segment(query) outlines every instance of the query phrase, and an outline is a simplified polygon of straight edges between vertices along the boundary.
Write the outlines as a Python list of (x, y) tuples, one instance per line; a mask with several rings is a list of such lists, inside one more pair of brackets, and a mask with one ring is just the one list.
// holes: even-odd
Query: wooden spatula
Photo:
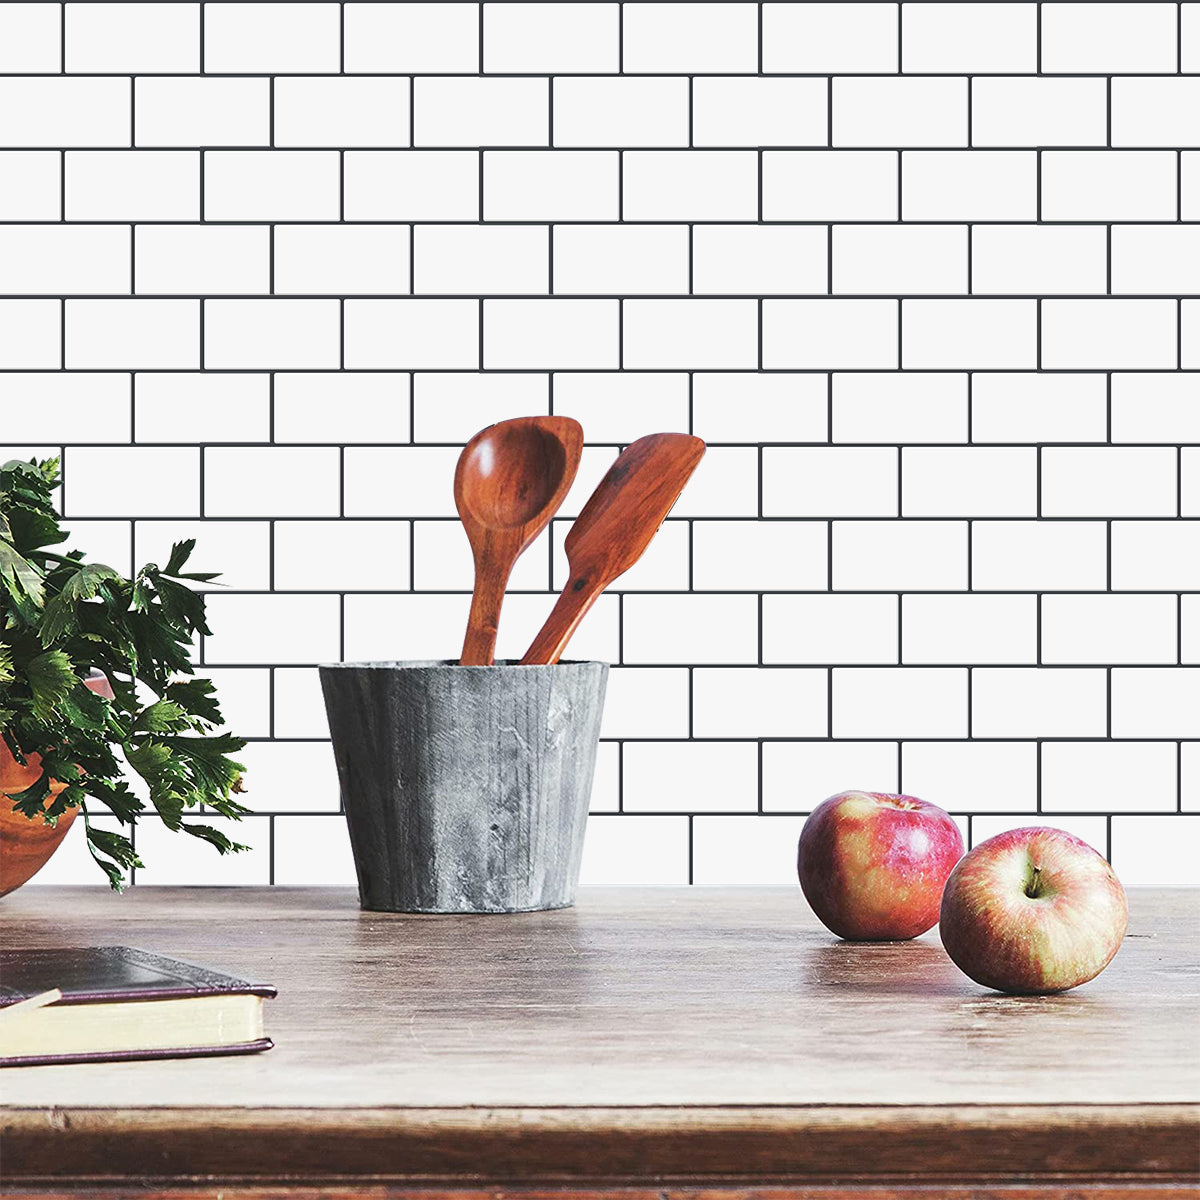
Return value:
[(558, 663), (570, 637), (588, 610), (606, 587), (638, 561), (677, 499), (706, 450), (703, 440), (686, 434), (662, 433), (646, 436), (630, 444), (614, 463), (593, 493), (564, 540), (571, 575), (552, 612), (521, 661), (523, 665)]

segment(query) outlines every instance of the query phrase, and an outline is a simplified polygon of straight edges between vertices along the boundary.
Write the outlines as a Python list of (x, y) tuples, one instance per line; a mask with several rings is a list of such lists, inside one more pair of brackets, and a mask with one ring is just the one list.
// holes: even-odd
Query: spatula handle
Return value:
[(585, 576), (572, 579), (560, 595), (549, 616), (522, 659), (521, 665), (555, 664), (559, 661), (567, 643), (582, 619), (603, 591), (607, 581), (603, 579), (590, 580)]

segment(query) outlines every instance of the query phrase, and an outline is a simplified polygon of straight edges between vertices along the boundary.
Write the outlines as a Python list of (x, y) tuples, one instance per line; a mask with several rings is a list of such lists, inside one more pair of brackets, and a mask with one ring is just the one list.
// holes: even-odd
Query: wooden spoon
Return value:
[(474, 591), (460, 665), (492, 665), (500, 608), (513, 565), (559, 509), (575, 477), (581, 456), (583, 433), (579, 423), (568, 417), (540, 416), (506, 420), (478, 432), (459, 456), (454, 483), (455, 503), (473, 551), (475, 570)]
[(671, 509), (706, 450), (703, 440), (686, 434), (663, 433), (646, 436), (630, 444), (618, 458), (592, 494), (568, 534), (564, 543), (571, 575), (552, 612), (521, 661), (523, 665), (557, 663), (577, 625), (605, 588), (638, 561)]

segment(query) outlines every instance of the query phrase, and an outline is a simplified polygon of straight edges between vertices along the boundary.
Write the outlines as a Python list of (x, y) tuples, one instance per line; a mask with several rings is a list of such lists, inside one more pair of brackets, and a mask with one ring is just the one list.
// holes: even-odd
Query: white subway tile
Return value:
[(0, 383), (0, 393), (20, 398), (20, 403), (0, 401), (3, 412), (3, 434), (6, 441), (61, 443), (75, 442), (129, 442), (131, 425), (130, 377), (123, 373), (39, 373), (7, 374)]
[(698, 886), (794, 886), (796, 881), (796, 848), (804, 822), (802, 817), (778, 816), (703, 816), (693, 822), (692, 852), (693, 862), (693, 883)]
[[(27, 74), (49, 73), (58, 74), (62, 69), (62, 5), (42, 2), (12, 2), (0, 7), (0, 71)], [(70, 7), (77, 10), (82, 5), (74, 4)]]
[(199, 353), (200, 302), (196, 300), (123, 298), (119, 299), (71, 299), (65, 305), (66, 368), (195, 368), (200, 366)]
[(810, 150), (806, 151), (767, 151), (762, 154), (762, 215), (765, 220), (895, 220), (898, 215), (897, 189), (899, 156), (895, 150)]
[(905, 372), (901, 373), (835, 373), (832, 382), (832, 440), (836, 442), (966, 442), (968, 426), (967, 379), (966, 374)]
[(972, 144), (976, 146), (1105, 146), (1107, 139), (1107, 86), (1104, 78), (1058, 78), (1028, 76), (1024, 77), (978, 77), (972, 80)]
[(1102, 295), (1107, 291), (1107, 232), (1104, 226), (977, 225), (971, 230), (972, 288), (978, 294), (1040, 295), (1094, 293)]
[(968, 228), (964, 225), (843, 225), (833, 227), (832, 261), (833, 265), (832, 289), (835, 293), (904, 294), (968, 292)]
[(1042, 58), (1041, 69), (1048, 73), (1088, 73), (1175, 72), (1177, 57), (1176, 36), (1177, 4), (1138, 2), (1112, 3), (1047, 3), (1043, 5), (1041, 22)]
[(1016, 667), (980, 667), (972, 672), (972, 736), (980, 737), (1104, 737), (1107, 724), (1106, 673), (1103, 669)]
[(315, 667), (277, 667), (272, 670), (274, 701), (274, 731), (276, 736), (287, 738), (326, 737), (329, 731), (318, 671)]
[[(847, 664), (891, 665), (898, 662), (899, 638), (899, 601), (895, 595), (817, 594), (813, 595), (769, 595), (762, 597), (763, 663), (834, 665)], [(824, 734), (823, 730), (798, 730), (792, 732)]]
[(350, 368), (406, 368), (410, 369), (475, 368), (479, 366), (479, 301), (471, 299), (353, 299), (344, 303), (345, 347), (345, 367)]
[(216, 828), (236, 843), (248, 846), (249, 850), (221, 855), (210, 845), (200, 838), (167, 829), (161, 820), (153, 816), (140, 818), (137, 827), (137, 852), (146, 865), (137, 869), (137, 884), (156, 885), (265, 886), (269, 881), (269, 823), (266, 817), (250, 816), (237, 821), (205, 814), (195, 822)]
[(1041, 367), (1055, 369), (1129, 369), (1175, 367), (1177, 360), (1177, 317), (1175, 301), (1165, 299), (1106, 299), (1047, 299), (1041, 306)]
[(762, 295), (808, 293), (825, 294), (828, 289), (827, 230), (820, 226), (754, 225), (696, 225), (693, 234), (693, 290), (698, 294), (709, 293)]
[(650, 816), (626, 817), (615, 815), (601, 815), (589, 820), (583, 854), (580, 879), (583, 886), (679, 886), (687, 883), (689, 875), (689, 850), (688, 819), (683, 816)]
[(1147, 737), (1200, 738), (1200, 705), (1195, 701), (1200, 690), (1200, 667), (1171, 667), (1117, 667), (1112, 670), (1112, 737), (1117, 738), (1142, 738)]
[(1113, 373), (1112, 378), (1112, 441), (1117, 442), (1135, 442), (1200, 443), (1200, 374), (1163, 374)]
[(1181, 301), (1179, 314), (1180, 336), (1179, 366), (1185, 369), (1200, 368), (1200, 305), (1193, 298)]
[(972, 583), (980, 590), (1023, 591), (1104, 590), (1107, 570), (1106, 528), (1103, 522), (982, 521), (974, 523), (972, 533)]
[(612, 2), (577, 2), (515, 3), (483, 5), (484, 70), (488, 72), (559, 73), (616, 72), (620, 59), (620, 25), (619, 4)]
[(683, 663), (740, 664), (758, 662), (758, 624), (756, 596), (748, 595), (697, 595), (682, 596), (630, 595), (623, 599), (623, 635), (624, 661), (629, 663), (664, 664)]
[(200, 68), (200, 4), (176, 2), (154, 3), (89, 3), (65, 4), (65, 71), (73, 74), (90, 72), (117, 73), (153, 72), (160, 74), (197, 72)]
[(0, 144), (10, 148), (29, 147), (127, 147), (130, 143), (131, 84), (128, 78), (84, 77), (36, 78), (25, 76), (0, 77)]
[(265, 220), (270, 221), (337, 220), (339, 216), (339, 154), (329, 150), (205, 151), (204, 216), (209, 221)]
[(758, 200), (757, 155), (749, 150), (634, 150), (624, 154), (623, 181), (624, 218), (630, 220), (669, 220), (692, 221), (751, 220), (757, 216)]
[(214, 668), (202, 667), (198, 677), (209, 680), (215, 686), (223, 724), (215, 728), (245, 738), (270, 736), (271, 719), (270, 672), (267, 668)]
[(757, 514), (758, 469), (757, 454), (753, 447), (709, 447), (672, 511), (675, 517), (725, 517), (752, 516)]
[(95, 225), (1, 225), (0, 230), (0, 260), (3, 264), (0, 286), (7, 292), (30, 294), (128, 293), (130, 289), (130, 230), (123, 226)]
[(1037, 215), (1037, 154), (1024, 150), (982, 150), (908, 150), (902, 155), (901, 214), (904, 220), (973, 221), (1033, 220)]
[(1037, 515), (1037, 453), (1034, 447), (907, 447), (902, 450), (903, 481), (901, 502), (903, 515), (911, 517), (963, 516), (980, 517), (1013, 517)]
[(208, 597), (207, 615), (212, 634), (205, 638), (205, 662), (217, 664), (310, 664), (339, 660), (339, 597), (334, 595), (232, 595), (215, 593)]
[(573, 417), (581, 423), (589, 442), (628, 443), (652, 431), (688, 432), (688, 376), (679, 374), (621, 372), (617, 373), (568, 373), (554, 377), (554, 411), (556, 415)]
[(542, 415), (548, 413), (548, 375), (540, 373), (507, 373), (498, 375), (474, 373), (421, 373), (415, 377), (413, 399), (414, 422), (413, 437), (416, 442), (466, 442), (481, 428), (516, 415)]
[[(205, 515), (235, 517), (338, 516), (340, 477), (338, 450), (333, 447), (209, 447), (204, 450), (205, 472)], [(314, 579), (312, 587), (319, 588), (319, 579)]]
[(70, 517), (117, 517), (142, 516), (181, 517), (198, 516), (200, 512), (200, 451), (196, 448), (68, 447), (63, 459), (63, 472), (66, 488), (64, 515)]
[(0, 220), (10, 221), (33, 220), (59, 220), (61, 216), (61, 155), (54, 151), (40, 150), (28, 151), (16, 150), (12, 151), (0, 151)]
[[(461, 150), (444, 151), (410, 150), (406, 151), (349, 151), (344, 156), (344, 214), (347, 221), (396, 220), (479, 220), (479, 154)], [(381, 4), (357, 7), (389, 7)]]
[(1200, 6), (1191, 2), (1184, 2), (1181, 6), (1181, 60), (1180, 64), (1182, 72), (1193, 73), (1200, 72)]
[(1150, 78), (1114, 78), (1112, 85), (1112, 146), (1169, 147), (1200, 145), (1200, 77)]
[(1016, 372), (990, 373), (975, 373), (972, 378), (972, 437), (975, 442), (1072, 442), (1105, 441), (1107, 420), (1106, 376), (1102, 374), (1051, 374)]
[(898, 747), (894, 741), (813, 741), (809, 742), (768, 742), (762, 748), (763, 811), (809, 812), (827, 797), (852, 789), (896, 793), (898, 786)]
[(689, 701), (689, 671), (685, 668), (621, 667), (610, 668), (601, 732), (601, 738), (628, 737), (686, 737), (688, 733)]
[(1165, 447), (1047, 447), (1042, 453), (1042, 514), (1048, 516), (1173, 516), (1176, 512), (1176, 455), (1173, 449)]
[(1177, 207), (1176, 156), (1168, 151), (1144, 150), (1054, 150), (1041, 155), (1041, 219), (1049, 221), (1110, 221), (1175, 220)]
[(632, 368), (718, 369), (755, 367), (758, 357), (758, 315), (756, 302), (751, 300), (682, 299), (678, 300), (633, 299), (625, 302), (623, 309), (623, 365)]
[[(416, 292), (427, 294), (546, 294), (549, 290), (550, 235), (547, 228), (534, 225), (501, 226), (419, 225), (414, 230), (414, 279)], [(407, 235), (405, 241), (405, 264), (407, 268)]]
[(734, 72), (755, 72), (758, 64), (758, 5), (740, 0), (734, 2), (670, 3), (649, 2), (633, 4), (623, 10), (623, 70), (635, 74), (660, 72), (681, 73)]
[(274, 81), (274, 144), (283, 147), (406, 147), (410, 140), (409, 80), (404, 77), (281, 77)]
[(791, 374), (725, 373), (695, 373), (692, 384), (693, 433), (711, 442), (741, 442), (745, 443), (826, 441), (828, 436), (828, 376), (816, 373)]
[(1042, 659), (1047, 664), (1130, 664), (1175, 663), (1177, 654), (1178, 626), (1175, 597), (1168, 595), (1125, 595), (1046, 595), (1041, 600), (1041, 637)]
[(345, 70), (354, 73), (464, 72), (474, 75), (480, 68), (479, 27), (479, 7), (478, 3), (437, 2), (412, 2), (380, 3), (372, 1), (365, 3), (352, 2), (344, 4)]
[(687, 293), (689, 289), (689, 232), (686, 226), (614, 224), (610, 225), (560, 225), (553, 228), (554, 258), (554, 292), (559, 293), (634, 295), (641, 293)]
[(968, 682), (966, 669), (921, 667), (841, 667), (833, 670), (833, 736), (838, 738), (873, 737), (896, 738), (919, 737), (962, 737), (967, 735), (968, 703)]
[(484, 154), (483, 217), (490, 221), (517, 220), (616, 220), (619, 210), (619, 167), (617, 151), (544, 150), (540, 151), (491, 151)]
[[(573, 635), (565, 659), (569, 661), (591, 661), (614, 662), (619, 659), (620, 641), (619, 601), (615, 594), (602, 595), (589, 611)], [(547, 594), (514, 594), (506, 598), (496, 646), (496, 660), (519, 661), (544, 623), (554, 600)], [(539, 546), (529, 552), (545, 559), (545, 551)], [(460, 646), (465, 622), (465, 617), (458, 634)], [(531, 568), (536, 567), (536, 558), (530, 561)]]
[(1045, 814), (1100, 811), (1119, 812), (1175, 811), (1177, 795), (1176, 745), (1172, 742), (1047, 742), (1042, 745), (1041, 764), (1042, 778), (1041, 809)]
[(274, 836), (273, 845), (274, 883), (278, 886), (356, 886), (357, 880), (346, 821), (342, 815), (278, 816), (273, 823)]
[(1200, 857), (1200, 821), (1193, 816), (1177, 814), (1170, 816), (1115, 816), (1112, 821), (1112, 866), (1126, 887), (1195, 887), (1197, 883), (1197, 862)]
[(1200, 809), (1200, 743), (1194, 742), (1182, 743), (1180, 748), (1181, 770), (1180, 791), (1183, 811), (1193, 812)]
[(62, 306), (59, 301), (51, 299), (22, 300), (0, 299), (0, 367), (23, 369), (56, 369), (62, 367)]
[(768, 447), (762, 451), (762, 506), (764, 516), (811, 517), (858, 516), (897, 516), (898, 490), (898, 451), (893, 447)]
[(200, 153), (191, 151), (122, 150), (97, 151), (69, 151), (65, 156), (65, 197), (66, 219), (72, 221), (101, 220), (194, 220), (200, 216)]
[(270, 378), (265, 374), (214, 374), (175, 372), (162, 373), (140, 372), (134, 378), (135, 439), (144, 442), (265, 442), (270, 440)]
[(762, 6), (763, 70), (767, 72), (798, 73), (892, 73), (899, 68), (899, 5), (892, 3), (862, 3), (851, 6), (837, 2), (767, 3)]
[(819, 590), (826, 586), (828, 529), (826, 522), (761, 521), (694, 521), (692, 535), (693, 565), (693, 586), (695, 590), (725, 590), (732, 586), (753, 590)]
[(270, 82), (267, 78), (211, 77), (149, 77), (135, 79), (135, 141), (138, 146), (267, 146), (270, 142)]
[(1091, 816), (1047, 816), (1032, 813), (1009, 816), (978, 816), (973, 819), (971, 844), (972, 848), (982, 842), (1009, 830), (1022, 828), (1047, 827), (1059, 829), (1083, 840), (1103, 855), (1106, 849), (1107, 835), (1107, 824), (1103, 817)]
[(962, 73), (1033, 72), (1037, 70), (1037, 6), (1033, 3), (913, 3), (901, 5), (903, 36), (903, 71), (913, 73), (931, 72)]
[(1030, 595), (921, 595), (905, 595), (902, 600), (903, 662), (910, 665), (931, 664), (966, 665), (977, 663), (1002, 664), (1034, 664), (1037, 660), (1038, 638), (1037, 597)]
[(695, 146), (828, 146), (828, 84), (824, 78), (788, 78), (715, 76), (696, 78), (692, 90), (692, 127)]
[(1181, 448), (1179, 472), (1180, 476), (1179, 512), (1181, 516), (1192, 517), (1200, 517), (1200, 448), (1194, 446)]
[(1032, 299), (967, 299), (916, 299), (903, 301), (902, 366), (907, 369), (958, 369), (1033, 368), (1037, 365), (1037, 302)]
[(407, 442), (410, 435), (410, 378), (408, 374), (355, 372), (351, 373), (280, 373), (274, 376), (274, 437), (277, 442), (316, 443)]
[(345, 661), (393, 661), (439, 659), (456, 661), (460, 652), (470, 604), (470, 595), (411, 595), (354, 594), (345, 597)]
[(689, 98), (688, 79), (681, 77), (566, 77), (553, 79), (553, 145), (560, 147), (687, 147), (689, 140)]
[(453, 496), (453, 481), (455, 466), (460, 451), (453, 447), (348, 447), (345, 452), (345, 515), (353, 517), (447, 517), (456, 515)]
[(549, 82), (541, 78), (441, 77), (416, 78), (414, 94), (414, 144), (427, 147), (526, 146), (546, 146), (549, 141)]
[(966, 589), (968, 577), (968, 522), (909, 520), (900, 521), (834, 521), (833, 526), (832, 557), (832, 585), (837, 590), (933, 590)]
[(1200, 292), (1200, 225), (1115, 225), (1112, 229), (1112, 292), (1117, 293), (1161, 294), (1174, 295)]
[(276, 522), (274, 529), (274, 589), (278, 591), (304, 591), (318, 586), (323, 590), (356, 591), (407, 590), (409, 586), (409, 523), (394, 521), (359, 521), (343, 520), (285, 520)]
[(218, 572), (215, 583), (199, 585), (199, 589), (210, 593), (214, 588), (241, 590), (267, 590), (270, 585), (270, 530), (267, 522), (205, 520), (183, 521), (176, 518), (168, 520), (138, 520), (134, 522), (133, 555), (138, 566), (149, 561), (163, 566), (169, 559), (173, 544), (186, 539), (195, 539), (196, 546), (184, 569), (190, 572)]
[(410, 280), (409, 227), (393, 225), (322, 225), (278, 225), (274, 231), (274, 289), (276, 293), (352, 295), (371, 294), (395, 295), (408, 293)]
[(339, 69), (341, 41), (340, 28), (340, 6), (335, 3), (249, 3), (239, 0), (235, 2), (205, 3), (204, 46), (204, 67), (210, 73), (280, 74), (298, 72), (336, 73)]
[(629, 742), (623, 748), (623, 808), (625, 812), (732, 811), (754, 812), (757, 805), (757, 746), (751, 743), (723, 742)]
[(904, 792), (935, 804), (952, 813), (1011, 812), (1032, 812), (1036, 809), (1037, 789), (1037, 745), (1032, 742), (991, 743), (980, 741), (905, 742), (901, 749)]
[(528, 300), (488, 300), (483, 303), (483, 367), (488, 368), (596, 369), (616, 367), (618, 363), (619, 323), (617, 300), (571, 299), (532, 299)]
[(265, 226), (210, 225), (154, 225), (137, 225), (134, 230), (135, 290), (140, 293), (165, 295), (242, 294), (264, 294), (270, 291), (270, 230)]
[(258, 300), (205, 300), (204, 305), (204, 367), (209, 368), (253, 369), (258, 368), (326, 368), (338, 366), (340, 350), (339, 302), (335, 300), (272, 299)]
[(968, 142), (968, 86), (966, 78), (910, 77), (841, 77), (833, 79), (832, 116), (832, 144), (841, 147), (882, 147), (966, 146)]
[(892, 368), (898, 367), (899, 341), (899, 302), (891, 299), (768, 299), (762, 305), (762, 366), (769, 368), (837, 369)]

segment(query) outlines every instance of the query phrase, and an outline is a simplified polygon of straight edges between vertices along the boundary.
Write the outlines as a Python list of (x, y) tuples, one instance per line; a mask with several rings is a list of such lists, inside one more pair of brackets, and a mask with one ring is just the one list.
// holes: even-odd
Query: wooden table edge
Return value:
[(604, 1182), (784, 1179), (796, 1181), (976, 1181), (1029, 1180), (1200, 1185), (1200, 1103), (1187, 1104), (1082, 1105), (450, 1108), (7, 1108), (0, 1111), (3, 1158), (0, 1191), (41, 1182), (128, 1180), (178, 1181), (217, 1178), (257, 1185), (368, 1181), (471, 1180), (498, 1184), (537, 1181), (576, 1185)]

